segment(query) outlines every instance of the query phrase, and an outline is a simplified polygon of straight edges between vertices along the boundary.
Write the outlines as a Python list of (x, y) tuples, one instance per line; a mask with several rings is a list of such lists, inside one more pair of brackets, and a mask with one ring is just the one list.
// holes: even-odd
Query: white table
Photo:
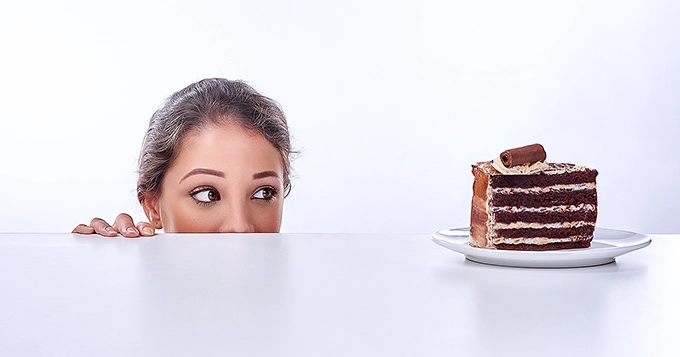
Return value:
[(109, 238), (63, 234), (0, 234), (0, 356), (419, 356), (680, 356), (680, 294), (678, 288), (680, 265), (680, 235), (654, 235), (652, 245), (617, 258), (616, 264), (576, 269), (532, 269), (496, 267), (466, 261), (463, 256), (432, 243), (429, 235), (282, 234), (226, 235), (164, 235), (140, 239)]

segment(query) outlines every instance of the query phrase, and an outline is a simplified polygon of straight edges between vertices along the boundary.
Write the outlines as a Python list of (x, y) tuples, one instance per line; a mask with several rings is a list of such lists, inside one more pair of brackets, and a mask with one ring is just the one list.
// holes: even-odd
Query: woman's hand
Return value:
[(108, 237), (116, 237), (119, 233), (125, 237), (132, 238), (143, 236), (152, 236), (156, 233), (154, 227), (149, 223), (145, 222), (141, 222), (135, 225), (131, 216), (124, 213), (122, 213), (117, 216), (112, 227), (107, 222), (100, 218), (93, 218), (89, 225), (80, 224), (73, 229), (72, 233), (85, 234), (97, 234)]

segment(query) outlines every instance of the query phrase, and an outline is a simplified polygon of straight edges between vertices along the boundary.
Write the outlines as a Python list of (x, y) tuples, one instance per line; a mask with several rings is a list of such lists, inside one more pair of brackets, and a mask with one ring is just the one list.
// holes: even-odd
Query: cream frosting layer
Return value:
[[(497, 238), (493, 239), (493, 244), (522, 244), (543, 245), (553, 243), (562, 243), (576, 241), (572, 238), (557, 238), (537, 237), (532, 238)], [(582, 240), (581, 238), (577, 240)]]
[(555, 191), (572, 191), (591, 190), (596, 188), (596, 182), (590, 182), (592, 183), (574, 184), (559, 184), (548, 186), (542, 187), (520, 188), (492, 188), (494, 194), (502, 194), (525, 193), (543, 193)]
[(511, 206), (491, 207), (491, 212), (495, 213), (498, 212), (508, 212), (512, 213), (529, 212), (545, 213), (550, 212), (569, 212), (588, 211), (592, 211), (596, 210), (596, 206), (592, 204), (581, 204), (577, 205), (562, 205), (546, 207), (521, 207)]
[(535, 229), (541, 229), (545, 228), (549, 229), (572, 228), (577, 228), (585, 226), (595, 226), (595, 222), (577, 221), (572, 222), (548, 223), (526, 222), (500, 223), (495, 223), (493, 226), (494, 229), (528, 229), (526, 228)]

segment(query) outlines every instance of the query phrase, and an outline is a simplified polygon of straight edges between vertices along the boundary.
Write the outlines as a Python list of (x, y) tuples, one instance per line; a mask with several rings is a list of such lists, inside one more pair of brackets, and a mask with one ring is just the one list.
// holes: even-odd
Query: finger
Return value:
[(131, 216), (125, 213), (120, 213), (117, 217), (114, 222), (113, 227), (125, 237), (131, 238), (140, 236), (140, 234), (134, 224), (133, 220)]
[(118, 232), (115, 228), (110, 226), (107, 222), (100, 218), (95, 218), (91, 221), (90, 226), (94, 229), (95, 233), (103, 236), (112, 237), (117, 236)]
[(155, 234), (155, 230), (154, 226), (149, 223), (145, 222), (140, 222), (136, 225), (139, 232), (140, 232), (142, 236), (152, 236)]
[(71, 233), (86, 234), (93, 234), (95, 229), (90, 226), (83, 224), (79, 224), (79, 225), (75, 227)]

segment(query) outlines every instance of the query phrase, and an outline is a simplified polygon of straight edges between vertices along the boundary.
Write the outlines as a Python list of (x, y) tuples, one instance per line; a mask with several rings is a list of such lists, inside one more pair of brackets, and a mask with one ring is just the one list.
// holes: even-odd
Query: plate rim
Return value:
[[(435, 243), (448, 249), (464, 255), (467, 260), (479, 263), (493, 265), (526, 268), (570, 268), (602, 265), (614, 262), (616, 257), (645, 247), (652, 243), (651, 237), (645, 234), (624, 230), (596, 227), (593, 242), (600, 243), (605, 246), (585, 248), (548, 251), (525, 251), (497, 250), (481, 248), (476, 248), (469, 246), (469, 227), (461, 227), (457, 228), (443, 229), (432, 233), (431, 240)], [(628, 235), (624, 238), (607, 238), (601, 236), (604, 234), (611, 234)], [(613, 245), (611, 240), (615, 241), (619, 239), (626, 239), (630, 241), (619, 245)], [(453, 232), (464, 233), (458, 236), (447, 236), (442, 232)]]

